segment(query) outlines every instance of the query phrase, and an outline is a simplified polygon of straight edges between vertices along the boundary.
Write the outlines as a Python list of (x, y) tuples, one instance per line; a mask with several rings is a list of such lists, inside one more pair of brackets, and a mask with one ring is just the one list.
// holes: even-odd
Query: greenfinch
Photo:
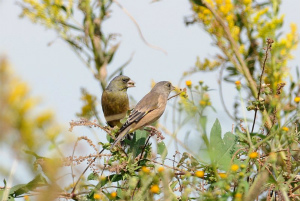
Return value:
[(165, 110), (169, 94), (174, 88), (170, 82), (166, 81), (161, 81), (156, 84), (148, 94), (143, 97), (132, 111), (127, 120), (118, 132), (118, 136), (114, 142), (111, 147), (112, 148), (128, 134), (133, 132), (136, 130), (152, 123), (159, 119)]
[(129, 102), (127, 93), (127, 89), (135, 86), (135, 83), (129, 77), (122, 75), (118, 76), (116, 76), (109, 84), (105, 90), (103, 91), (101, 100), (102, 108), (104, 115), (106, 121), (109, 126), (113, 127), (117, 125), (121, 126), (120, 120), (124, 118), (126, 116), (127, 112), (130, 108), (129, 107)]

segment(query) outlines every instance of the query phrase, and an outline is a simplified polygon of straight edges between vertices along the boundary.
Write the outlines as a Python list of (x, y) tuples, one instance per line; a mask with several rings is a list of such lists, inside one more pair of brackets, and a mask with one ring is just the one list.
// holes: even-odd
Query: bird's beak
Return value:
[(175, 90), (175, 88), (172, 84), (171, 89), (171, 91)]
[(127, 87), (130, 88), (131, 87), (135, 87), (135, 82), (134, 81), (130, 79), (127, 83)]

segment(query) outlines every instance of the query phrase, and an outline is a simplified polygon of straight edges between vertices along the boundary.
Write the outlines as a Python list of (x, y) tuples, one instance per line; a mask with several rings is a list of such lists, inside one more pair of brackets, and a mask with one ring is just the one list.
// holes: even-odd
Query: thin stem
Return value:
[(104, 148), (99, 152), (98, 156), (94, 157), (94, 158), (85, 169), (79, 177), (76, 183), (73, 188), (71, 194), (73, 198), (74, 193), (79, 182), (82, 177), (88, 169), (95, 161), (98, 157), (99, 155), (100, 157), (101, 153), (105, 150)]
[(140, 36), (144, 43), (151, 48), (156, 49), (161, 51), (167, 55), (167, 51), (157, 46), (151, 44), (147, 42), (147, 41), (144, 37), (140, 28), (137, 22), (134, 18), (128, 11), (128, 10), (123, 7), (118, 1), (114, 0), (112, 1), (117, 4), (123, 11), (133, 22), (136, 26), (138, 30)]
[[(265, 70), (266, 62), (268, 57), (268, 53), (272, 46), (272, 43), (275, 42), (271, 39), (267, 39), (267, 47), (265, 53), (265, 58), (263, 64), (262, 72), (260, 77), (259, 88), (257, 97), (257, 101), (259, 101), (261, 92), (262, 84), (262, 78)], [(256, 119), (258, 108), (256, 108), (255, 111), (253, 123), (251, 131), (252, 134), (255, 126)]]
[(145, 150), (148, 143), (151, 137), (151, 135), (149, 135), (143, 148), (139, 159), (138, 166), (140, 165), (140, 162), (143, 156), (144, 152), (144, 150)]

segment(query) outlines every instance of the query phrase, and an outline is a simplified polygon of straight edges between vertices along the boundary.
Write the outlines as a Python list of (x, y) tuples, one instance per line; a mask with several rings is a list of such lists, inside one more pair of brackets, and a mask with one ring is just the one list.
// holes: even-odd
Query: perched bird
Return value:
[(154, 122), (159, 119), (164, 112), (167, 103), (168, 97), (170, 93), (174, 88), (170, 82), (166, 81), (161, 81), (156, 84), (148, 94), (143, 97), (132, 111), (124, 125), (120, 128), (118, 136), (114, 142), (111, 147), (112, 148), (129, 133), (131, 133), (138, 129), (150, 124)]
[(103, 91), (101, 101), (103, 113), (108, 125), (112, 127), (113, 127), (119, 124), (121, 126), (120, 120), (124, 118), (126, 114), (129, 109), (129, 102), (127, 93), (127, 89), (135, 86), (134, 80), (133, 82), (129, 77), (122, 75), (118, 76), (116, 76), (109, 84), (105, 90)]

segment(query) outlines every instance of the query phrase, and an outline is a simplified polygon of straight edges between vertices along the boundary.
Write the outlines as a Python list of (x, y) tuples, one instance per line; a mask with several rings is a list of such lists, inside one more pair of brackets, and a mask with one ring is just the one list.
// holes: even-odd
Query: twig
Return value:
[(70, 125), (69, 131), (72, 132), (74, 127), (77, 126), (83, 126), (96, 127), (100, 128), (106, 132), (106, 133), (110, 134), (110, 129), (106, 127), (100, 125), (96, 123), (89, 121), (86, 119), (81, 118), (81, 119), (77, 121), (73, 121), (73, 120), (69, 123)]
[[(76, 147), (78, 143), (79, 139), (78, 138), (73, 148), (71, 159), (73, 161), (75, 150)], [(71, 169), (72, 183), (74, 183), (74, 176), (75, 178), (73, 168), (73, 162), (71, 162), (71, 167), (70, 165)]]
[(271, 192), (274, 187), (274, 184), (271, 184), (268, 191), (267, 197), (267, 201), (271, 201), (272, 195), (271, 197)]
[[(179, 189), (181, 193), (181, 197), (182, 195), (182, 190), (183, 190), (179, 177), (178, 176), (180, 175), (175, 175), (176, 178), (179, 184), (180, 189)], [(173, 156), (174, 157), (173, 162), (173, 168), (175, 168), (175, 159), (177, 153), (178, 153), (177, 150)]]
[[(257, 97), (257, 101), (259, 101), (261, 92), (262, 84), (262, 79), (265, 69), (266, 62), (268, 57), (268, 53), (270, 49), (271, 51), (272, 43), (275, 41), (273, 40), (268, 38), (267, 41), (267, 47), (265, 53), (265, 59), (264, 59), (262, 72), (260, 78), (258, 93)], [(256, 107), (255, 111), (253, 123), (251, 131), (252, 134), (253, 132), (256, 120), (257, 113), (258, 109)]]
[(292, 189), (292, 191), (293, 193), (299, 189), (300, 187), (300, 185), (298, 185), (298, 186)]
[(169, 100), (175, 97), (180, 95), (182, 93), (186, 92), (186, 88), (185, 88), (181, 90), (182, 91), (168, 98), (168, 100)]
[(226, 24), (223, 19), (218, 13), (210, 4), (205, 1), (202, 1), (205, 6), (210, 10), (215, 17), (217, 22), (220, 24), (223, 29), (228, 40), (234, 52), (234, 53), (238, 60), (240, 64), (240, 65), (237, 66), (237, 69), (244, 74), (248, 82), (250, 87), (253, 94), (256, 94), (257, 90), (256, 88), (256, 84), (251, 75), (249, 70), (246, 65), (239, 50), (238, 45), (232, 36), (228, 26)]
[[(74, 194), (74, 193), (79, 182), (82, 177), (91, 165), (94, 163), (98, 156), (96, 156), (89, 164), (79, 177), (77, 181), (72, 190), (71, 195), (72, 198), (76, 196), (76, 194)], [(98, 155), (100, 156), (101, 154), (105, 149), (103, 148), (99, 153)]]
[(114, 0), (112, 1), (115, 2), (124, 12), (133, 22), (136, 26), (138, 30), (139, 34), (141, 38), (144, 42), (145, 44), (151, 48), (156, 49), (161, 51), (167, 55), (167, 51), (157, 46), (151, 44), (147, 42), (143, 35), (141, 30), (137, 22), (134, 18), (128, 11), (128, 10), (121, 5), (118, 1)]
[(241, 148), (237, 150), (233, 155), (231, 159), (230, 164), (232, 164), (235, 157), (239, 152), (243, 150), (248, 150), (245, 148)]
[(150, 159), (151, 162), (155, 163), (168, 168), (178, 171), (183, 174), (186, 174), (187, 172), (178, 168), (174, 167), (174, 168), (165, 164), (158, 162), (154, 160), (152, 160)]
[(143, 148), (138, 162), (138, 167), (140, 164), (140, 162), (143, 156), (144, 152), (145, 149), (151, 137), (151, 135), (149, 135)]

